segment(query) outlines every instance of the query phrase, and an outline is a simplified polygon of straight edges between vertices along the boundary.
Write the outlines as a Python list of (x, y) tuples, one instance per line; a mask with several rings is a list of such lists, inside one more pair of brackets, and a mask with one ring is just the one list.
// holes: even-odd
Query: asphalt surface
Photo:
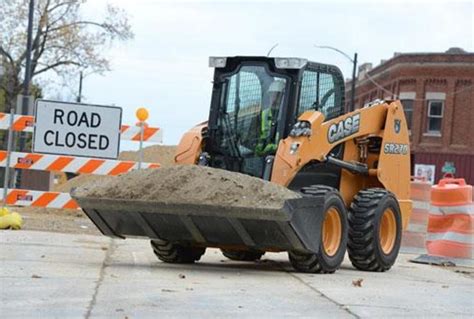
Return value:
[(173, 265), (160, 262), (154, 256), (147, 240), (136, 239), (116, 240), (100, 236), (29, 231), (0, 231), (0, 299), (0, 317), (6, 318), (214, 318), (248, 317), (253, 318), (274, 318), (285, 317), (312, 318), (321, 317), (325, 318), (440, 317), (472, 318), (474, 314), (474, 279), (472, 275), (446, 268), (408, 263), (409, 255), (401, 255), (396, 265), (387, 273), (368, 273), (354, 270), (347, 260), (337, 273), (330, 275), (304, 274), (293, 272), (285, 254), (266, 254), (260, 263), (235, 262), (227, 260), (216, 249), (210, 249), (196, 265)]

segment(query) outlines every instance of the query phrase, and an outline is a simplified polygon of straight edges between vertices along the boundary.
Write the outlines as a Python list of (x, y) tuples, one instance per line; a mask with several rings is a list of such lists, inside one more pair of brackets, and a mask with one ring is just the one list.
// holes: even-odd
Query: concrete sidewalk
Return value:
[(159, 262), (154, 255), (147, 240), (113, 240), (105, 237), (29, 231), (0, 231), (0, 255), (1, 297), (0, 314), (2, 318), (159, 318), (177, 317), (182, 318), (237, 317), (305, 317), (309, 318), (322, 317), (375, 317), (461, 317), (472, 318), (474, 314), (474, 280), (472, 276), (437, 267), (407, 263), (408, 255), (401, 255), (395, 267), (387, 273), (371, 273), (355, 271), (347, 260), (342, 269), (331, 275), (302, 274), (293, 272), (287, 260), (287, 254), (266, 254), (263, 261), (256, 263), (243, 263), (226, 260), (217, 249), (208, 249), (201, 261), (194, 265), (172, 265)]

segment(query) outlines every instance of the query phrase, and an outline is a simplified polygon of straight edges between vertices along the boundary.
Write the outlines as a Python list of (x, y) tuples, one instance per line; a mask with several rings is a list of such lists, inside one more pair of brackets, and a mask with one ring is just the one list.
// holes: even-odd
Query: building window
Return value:
[(404, 111), (408, 129), (411, 130), (412, 126), (413, 109), (414, 101), (409, 99), (404, 99), (406, 100), (401, 100), (401, 102), (403, 106)]
[(444, 101), (440, 100), (429, 100), (428, 103), (428, 110), (427, 117), (428, 115), (427, 129), (427, 133), (432, 134), (441, 135), (441, 131), (442, 121), (444, 110)]

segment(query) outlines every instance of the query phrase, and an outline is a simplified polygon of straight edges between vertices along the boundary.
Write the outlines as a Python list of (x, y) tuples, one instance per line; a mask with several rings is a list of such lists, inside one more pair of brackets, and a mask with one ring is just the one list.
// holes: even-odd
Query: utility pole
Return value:
[(355, 94), (356, 76), (357, 60), (358, 54), (356, 53), (354, 53), (353, 66), (352, 80), (351, 87), (351, 106), (349, 111), (354, 111), (355, 107)]
[[(23, 94), (20, 112), (19, 113), (23, 115), (28, 114), (28, 107), (30, 103), (30, 93), (31, 71), (31, 62), (32, 40), (33, 27), (34, 11), (34, 0), (29, 0), (29, 10), (28, 19), (27, 36), (26, 59), (25, 73), (23, 85)], [(19, 132), (19, 151), (24, 151), (26, 143), (26, 133), (22, 132)], [(21, 171), (18, 171), (18, 184), (21, 184)]]
[[(23, 95), (22, 106), (20, 112), (21, 114), (26, 115), (28, 111), (30, 89), (31, 73), (31, 61), (32, 39), (33, 28), (34, 8), (34, 0), (30, 0), (29, 5), (28, 25), (27, 32), (27, 39), (26, 58), (25, 75), (23, 85)], [(23, 150), (23, 145), (20, 144), (20, 150)]]
[(79, 104), (81, 102), (82, 96), (82, 87), (83, 77), (83, 73), (81, 70), (79, 80), (79, 86), (78, 95), (76, 100)]

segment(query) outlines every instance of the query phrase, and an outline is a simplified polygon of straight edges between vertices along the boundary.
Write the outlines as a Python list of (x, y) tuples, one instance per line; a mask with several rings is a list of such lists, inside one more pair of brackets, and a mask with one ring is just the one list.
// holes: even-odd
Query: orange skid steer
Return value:
[(150, 238), (154, 252), (162, 261), (176, 263), (191, 263), (200, 259), (207, 247), (219, 247), (229, 259), (250, 261), (257, 260), (267, 251), (287, 251), (291, 263), (296, 270), (304, 272), (331, 273), (339, 268), (347, 251), (352, 264), (358, 269), (370, 271), (384, 271), (390, 269), (397, 257), (401, 240), (402, 229), (407, 226), (411, 211), (409, 188), (410, 178), (410, 156), (408, 131), (402, 106), (399, 101), (378, 101), (348, 113), (344, 112), (344, 80), (338, 67), (313, 62), (298, 58), (241, 57), (210, 58), (210, 64), (215, 70), (209, 120), (193, 128), (182, 136), (175, 158), (177, 164), (202, 165), (246, 174), (282, 185), (301, 194), (300, 198), (288, 199), (281, 208), (262, 207), (248, 208), (215, 206), (210, 203), (186, 204), (103, 198), (94, 198), (72, 195), (89, 217), (105, 235), (124, 238), (134, 236)]

